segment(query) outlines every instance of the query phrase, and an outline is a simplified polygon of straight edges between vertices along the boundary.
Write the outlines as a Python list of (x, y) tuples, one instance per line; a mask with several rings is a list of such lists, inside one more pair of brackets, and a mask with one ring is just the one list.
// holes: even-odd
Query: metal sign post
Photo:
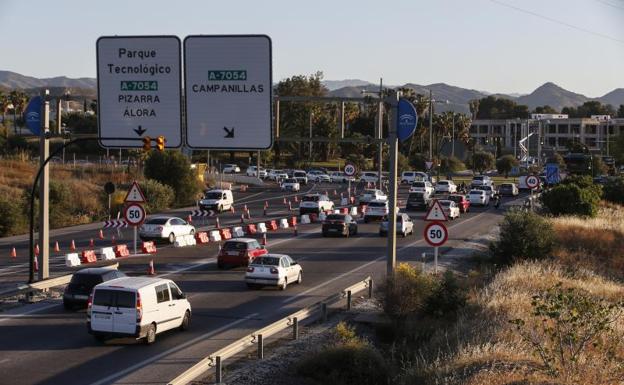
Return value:
[(438, 247), (444, 245), (448, 239), (448, 231), (445, 225), (441, 222), (431, 222), (425, 227), (424, 232), (424, 238), (428, 244), (434, 247), (434, 273), (437, 274), (438, 270)]
[(390, 95), (386, 98), (385, 102), (390, 104), (391, 121), (388, 139), (390, 159), (389, 192), (388, 234), (387, 253), (387, 276), (393, 275), (396, 265), (396, 214), (397, 192), (397, 163), (398, 151), (397, 122), (399, 93), (390, 89)]
[(351, 202), (351, 177), (355, 176), (356, 170), (356, 166), (350, 163), (346, 163), (344, 167), (344, 172), (347, 177), (348, 177), (348, 199), (349, 205)]

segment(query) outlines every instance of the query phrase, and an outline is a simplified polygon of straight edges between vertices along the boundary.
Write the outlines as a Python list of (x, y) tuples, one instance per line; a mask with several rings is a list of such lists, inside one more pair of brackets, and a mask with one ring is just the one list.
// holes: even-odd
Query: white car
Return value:
[(479, 176), (474, 176), (471, 182), (471, 187), (487, 185), (493, 186), (493, 182), (492, 180), (489, 176), (485, 175), (477, 175)]
[(265, 169), (261, 167), (259, 169), (259, 177), (258, 174), (257, 167), (255, 166), (249, 166), (246, 171), (246, 175), (252, 177), (266, 178), (267, 177), (267, 173)]
[(195, 227), (183, 220), (176, 217), (158, 216), (147, 219), (139, 229), (139, 237), (143, 240), (167, 240), (168, 242), (173, 244), (178, 236), (191, 235), (195, 235)]
[(473, 189), (481, 190), (485, 191), (488, 196), (489, 199), (492, 199), (495, 192), (495, 190), (493, 186), (491, 185), (483, 185), (479, 186), (474, 186)]
[(238, 165), (234, 164), (224, 164), (223, 167), (222, 171), (224, 174), (227, 173), (240, 173), (241, 171), (241, 170)]
[(454, 201), (448, 200), (441, 200), (437, 201), (439, 202), (446, 216), (449, 220), (454, 220), (454, 219), (459, 217), (460, 215), (460, 210), (458, 206)]
[(434, 194), (435, 190), (435, 189), (431, 182), (427, 181), (416, 181), (414, 182), (413, 182), (409, 190), (410, 193), (415, 192), (424, 192), (428, 194), (430, 196)]
[(147, 345), (155, 342), (156, 334), (175, 328), (185, 330), (190, 327), (191, 315), (191, 306), (185, 295), (174, 282), (168, 279), (147, 277), (125, 277), (104, 282), (95, 286), (89, 298), (87, 306), (87, 328), (89, 333), (99, 340), (103, 340), (107, 337), (132, 337), (137, 339), (144, 338)]
[(300, 203), (299, 207), (299, 211), (300, 215), (308, 213), (314, 213), (318, 214), (321, 212), (330, 211), (334, 209), (334, 204), (327, 195), (316, 193), (318, 194), (308, 194), (303, 196)]
[(307, 177), (309, 181), (312, 181), (318, 183), (327, 182), (327, 183), (331, 182), (331, 178), (326, 174), (321, 171), (314, 170), (307, 173)]
[[(364, 222), (367, 223), (372, 220), (377, 219), (385, 219), (389, 213), (389, 205), (387, 200), (373, 200), (368, 203), (366, 210), (364, 214)], [(398, 207), (395, 207), (396, 212), (398, 213), (399, 209)]]
[(261, 286), (277, 286), (280, 290), (285, 290), (290, 283), (302, 283), (302, 267), (288, 255), (280, 254), (267, 254), (256, 258), (252, 262), (248, 267), (245, 276), (245, 282), (249, 288), (255, 288)]
[[(396, 231), (397, 235), (401, 235), (403, 237), (413, 234), (413, 226), (414, 228), (413, 222), (409, 216), (409, 215), (403, 213), (397, 214), (396, 221)], [(387, 236), (388, 232), (388, 222), (387, 220), (380, 223), (379, 236)]]
[(230, 210), (233, 205), (233, 195), (231, 190), (215, 189), (214, 190), (210, 190), (204, 193), (204, 196), (199, 200), (198, 205), (201, 210), (213, 210), (219, 212), (219, 213), (228, 210)]
[(388, 197), (381, 190), (375, 189), (367, 189), (362, 192), (362, 193), (359, 198), (359, 203), (362, 204), (367, 204), (372, 201), (375, 200), (380, 200), (387, 201)]
[(330, 178), (332, 183), (346, 183), (350, 181), (355, 183), (355, 178), (352, 176), (347, 176), (344, 172), (336, 171), (335, 172), (331, 172), (329, 175)]
[(296, 179), (299, 183), (303, 185), (307, 185), (308, 181), (307, 173), (305, 171), (301, 170), (294, 170), (292, 174), (294, 179)]
[(471, 191), (470, 189), (468, 196), (468, 201), (469, 199), (471, 205), (479, 205), (484, 206), (489, 205), (489, 197), (485, 191), (476, 189), (472, 189)]
[(268, 179), (273, 180), (278, 182), (281, 180), (288, 178), (288, 174), (284, 171), (282, 170), (271, 169), (270, 171), (269, 169), (267, 175)]
[(457, 192), (457, 187), (453, 181), (445, 180), (441, 180), (439, 181), (438, 181), (435, 187), (435, 192), (438, 193), (447, 193), (451, 194)]
[(368, 183), (376, 183), (379, 181), (378, 178), (378, 174), (377, 172), (369, 171), (365, 171), (360, 174), (360, 180), (365, 182)]
[(407, 184), (412, 183), (416, 181), (428, 181), (430, 180), (429, 175), (423, 172), (415, 171), (404, 171), (406, 172), (402, 172), (401, 177), (400, 179), (402, 184)]
[(292, 191), (296, 192), (300, 191), (300, 184), (296, 179), (292, 178), (287, 178), (282, 180), (281, 185), (280, 187), (282, 191)]

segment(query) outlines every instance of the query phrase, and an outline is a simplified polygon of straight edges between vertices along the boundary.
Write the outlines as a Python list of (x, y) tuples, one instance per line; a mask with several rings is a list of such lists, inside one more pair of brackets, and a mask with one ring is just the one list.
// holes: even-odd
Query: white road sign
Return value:
[(199, 149), (230, 149), (261, 150), (270, 148), (273, 142), (272, 127), (272, 51), (270, 37), (263, 35), (234, 35), (232, 36), (187, 36), (184, 41), (186, 120), (186, 140), (188, 148)]
[(443, 245), (447, 241), (448, 237), (448, 231), (443, 223), (434, 222), (427, 225), (424, 230), (424, 235), (426, 242), (432, 246), (437, 247)]
[(528, 176), (526, 179), (526, 185), (531, 189), (537, 188), (540, 182), (539, 178), (535, 176)]
[(124, 217), (127, 223), (131, 226), (137, 226), (143, 223), (146, 217), (146, 214), (144, 209), (140, 204), (136, 203), (132, 203), (127, 206), (124, 211)]
[(133, 203), (145, 203), (146, 201), (145, 197), (140, 187), (136, 181), (134, 181), (124, 200), (124, 202), (128, 203), (132, 202)]
[(429, 221), (447, 221), (447, 218), (445, 213), (441, 205), (437, 199), (434, 199), (432, 206), (429, 209), (425, 216), (424, 220)]
[(356, 169), (355, 165), (348, 163), (347, 163), (344, 168), (344, 171), (345, 175), (350, 176), (351, 176), (355, 175), (356, 171)]
[[(181, 146), (181, 46), (179, 38), (175, 36), (105, 36), (97, 39), (98, 107), (98, 120), (99, 136), (104, 137), (136, 138), (165, 136), (168, 148)], [(113, 141), (101, 140), (100, 145), (106, 148), (133, 148), (142, 147), (142, 141)]]

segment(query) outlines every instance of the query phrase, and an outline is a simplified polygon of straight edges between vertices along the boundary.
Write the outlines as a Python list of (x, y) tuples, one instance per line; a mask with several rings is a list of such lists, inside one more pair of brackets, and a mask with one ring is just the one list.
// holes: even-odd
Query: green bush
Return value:
[(63, 227), (73, 225), (72, 216), (76, 208), (73, 207), (72, 202), (74, 201), (71, 190), (67, 184), (62, 183), (55, 181), (50, 181), (49, 200), (49, 205), (50, 209), (49, 214), (50, 226), (53, 228)]
[(425, 314), (437, 318), (448, 318), (457, 314), (458, 310), (462, 308), (466, 302), (466, 297), (465, 290), (460, 286), (459, 282), (453, 272), (449, 270), (447, 270), (436, 288), (426, 301)]
[(496, 160), (496, 167), (499, 174), (503, 174), (507, 178), (509, 174), (513, 168), (519, 165), (518, 160), (512, 155), (505, 155)]
[(493, 154), (489, 152), (475, 152), (471, 158), (473, 169), (474, 170), (480, 173), (482, 173), (487, 170), (494, 168), (495, 164), (495, 159)]
[(144, 173), (146, 178), (155, 180), (161, 183), (172, 187), (175, 193), (175, 203), (178, 205), (184, 205), (193, 204), (198, 195), (202, 191), (202, 186), (196, 177), (195, 172), (191, 169), (189, 160), (179, 151), (169, 151), (161, 152), (153, 150), (145, 161), (144, 168)]
[(175, 195), (173, 188), (167, 185), (162, 184), (155, 180), (147, 179), (141, 183), (141, 187), (147, 201), (145, 208), (149, 214), (160, 212), (170, 208), (174, 201)]
[(382, 301), (385, 313), (395, 322), (400, 325), (406, 321), (411, 316), (416, 316), (422, 313), (426, 307), (428, 299), (437, 290), (437, 284), (435, 278), (428, 274), (424, 273), (418, 268), (405, 263), (400, 263), (397, 267), (393, 276), (388, 278), (382, 288)]
[(572, 175), (567, 177), (560, 183), (564, 185), (569, 185), (573, 184), (579, 186), (577, 187), (583, 188), (594, 187), (595, 185), (591, 176), (585, 175)]
[(325, 349), (315, 354), (299, 363), (296, 370), (300, 376), (313, 380), (312, 384), (353, 385), (372, 385), (387, 384), (390, 373), (388, 366), (379, 352), (368, 345), (347, 345), (343, 346), (336, 346)]
[(465, 170), (466, 168), (465, 164), (457, 158), (452, 156), (450, 157), (441, 157), (441, 172), (446, 173), (452, 172), (451, 173)]
[(500, 231), (499, 240), (490, 244), (490, 251), (495, 259), (498, 263), (508, 265), (518, 260), (527, 259), (541, 259), (547, 257), (553, 249), (555, 240), (554, 235), (554, 231), (550, 223), (544, 218), (534, 213), (517, 210), (512, 210), (507, 212), (500, 226)]
[(0, 195), (0, 237), (3, 237), (17, 234), (23, 231), (26, 227), (25, 220), (23, 213), (22, 199), (15, 199), (6, 195)]
[(603, 190), (603, 198), (608, 201), (614, 203), (620, 204), (624, 204), (624, 178), (621, 176), (610, 180), (604, 185)]
[(557, 186), (542, 193), (541, 197), (541, 201), (551, 214), (556, 216), (563, 215), (575, 215), (593, 217), (597, 214), (598, 204), (602, 195), (600, 186), (594, 185), (583, 188), (575, 184), (565, 184)]

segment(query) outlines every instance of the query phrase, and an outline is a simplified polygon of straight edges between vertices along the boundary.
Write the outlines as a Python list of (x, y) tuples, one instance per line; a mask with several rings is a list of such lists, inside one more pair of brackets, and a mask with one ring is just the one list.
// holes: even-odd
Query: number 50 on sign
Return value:
[(428, 244), (435, 247), (441, 246), (447, 241), (448, 237), (448, 231), (444, 224), (439, 222), (432, 222), (425, 227), (424, 233), (424, 237)]

